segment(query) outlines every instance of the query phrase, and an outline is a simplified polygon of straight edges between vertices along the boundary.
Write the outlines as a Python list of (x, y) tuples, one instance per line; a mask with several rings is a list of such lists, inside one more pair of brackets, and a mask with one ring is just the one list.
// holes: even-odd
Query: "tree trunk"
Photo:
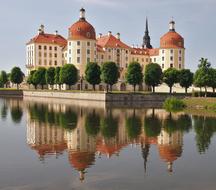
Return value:
[(207, 97), (207, 87), (205, 85), (205, 97)]
[(17, 90), (19, 90), (19, 84), (17, 84)]
[(170, 88), (170, 92), (168, 93), (172, 94), (172, 85)]
[(213, 93), (215, 93), (215, 88), (213, 86)]
[(42, 90), (45, 88), (43, 87), (45, 86), (41, 85)]
[(93, 89), (95, 92), (95, 85), (93, 85)]
[(134, 90), (134, 94), (136, 90), (136, 85), (133, 85)]
[(155, 93), (155, 86), (152, 86), (153, 90), (153, 93)]
[(187, 95), (187, 87), (185, 87), (185, 92)]
[(110, 90), (112, 93), (112, 85), (110, 85)]
[(106, 85), (106, 90), (107, 94), (109, 90), (109, 87), (107, 83)]

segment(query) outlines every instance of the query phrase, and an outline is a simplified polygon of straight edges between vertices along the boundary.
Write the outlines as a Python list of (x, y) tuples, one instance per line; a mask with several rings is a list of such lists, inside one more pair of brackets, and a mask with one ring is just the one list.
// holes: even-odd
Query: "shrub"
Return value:
[(170, 97), (172, 98), (167, 98), (164, 103), (163, 106), (166, 110), (171, 112), (180, 111), (184, 108), (185, 108), (186, 105), (185, 104), (181, 99), (178, 99), (174, 97)]

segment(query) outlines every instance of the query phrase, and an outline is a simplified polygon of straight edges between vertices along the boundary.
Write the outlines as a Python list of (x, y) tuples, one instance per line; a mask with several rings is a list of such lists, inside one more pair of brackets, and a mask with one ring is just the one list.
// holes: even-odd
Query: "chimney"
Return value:
[(120, 40), (120, 33), (117, 33), (116, 36), (117, 39)]
[(108, 33), (108, 36), (111, 36), (112, 34), (112, 32), (110, 30)]
[(54, 34), (57, 36), (58, 34), (58, 30), (56, 30)]

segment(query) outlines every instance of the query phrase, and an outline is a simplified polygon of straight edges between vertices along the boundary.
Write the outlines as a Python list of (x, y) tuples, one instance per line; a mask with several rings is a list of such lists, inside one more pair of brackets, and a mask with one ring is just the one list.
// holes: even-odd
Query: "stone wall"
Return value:
[(3, 97), (22, 97), (23, 95), (23, 91), (21, 90), (0, 90), (0, 96)]
[(63, 92), (56, 91), (58, 92), (52, 91), (24, 91), (23, 94), (25, 96), (36, 97), (53, 98), (73, 99), (80, 100), (85, 100), (102, 101), (106, 101), (106, 94), (104, 93), (92, 93), (84, 92), (86, 93), (72, 92), (61, 91)]
[[(109, 93), (96, 93), (90, 92), (92, 93), (86, 92), (83, 93), (79, 92), (73, 92), (61, 91), (63, 92), (57, 91), (24, 91), (23, 94), (26, 97), (33, 97), (54, 98), (70, 99), (81, 100), (90, 100), (94, 101), (113, 102), (123, 102), (122, 106), (123, 105), (131, 105), (128, 103), (133, 102), (140, 104), (142, 102), (158, 104), (161, 104), (161, 102), (164, 102), (166, 98), (170, 97), (170, 95), (168, 94), (154, 94), (156, 95), (150, 94), (144, 94), (124, 93), (113, 93), (115, 94)], [(176, 94), (174, 95), (180, 98), (186, 97), (180, 94)]]

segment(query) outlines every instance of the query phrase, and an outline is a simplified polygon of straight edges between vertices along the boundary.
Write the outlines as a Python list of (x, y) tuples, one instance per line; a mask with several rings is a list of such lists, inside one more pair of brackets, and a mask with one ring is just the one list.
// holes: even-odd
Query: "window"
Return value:
[(41, 65), (41, 60), (39, 60), (39, 65)]
[(40, 44), (38, 48), (39, 48), (40, 51), (41, 49), (41, 45)]
[(51, 58), (52, 57), (52, 53), (49, 53), (49, 57)]
[(154, 62), (156, 63), (156, 58), (154, 58)]
[(77, 46), (80, 46), (80, 41), (77, 41)]
[(71, 63), (71, 56), (69, 59), (69, 63)]
[(110, 57), (109, 55), (108, 60), (111, 60), (111, 56)]
[(40, 58), (42, 54), (40, 53), (42, 52), (39, 52), (39, 56)]
[(164, 50), (162, 50), (162, 54), (164, 54)]
[(170, 68), (173, 68), (173, 64), (170, 64)]
[(148, 58), (146, 58), (146, 62), (150, 61), (148, 59)]
[(87, 63), (91, 62), (90, 61), (90, 58), (87, 58)]
[(69, 49), (69, 54), (71, 54), (71, 49)]
[(57, 65), (57, 61), (54, 62), (55, 66)]
[(150, 62), (152, 63), (152, 58), (150, 58)]
[(128, 57), (126, 57), (126, 61), (128, 61)]
[(179, 61), (182, 61), (182, 59), (183, 58), (179, 57)]
[(47, 53), (44, 53), (44, 57), (47, 57)]
[(44, 60), (44, 65), (47, 65), (47, 60)]
[(80, 54), (80, 49), (77, 49), (77, 54)]
[(164, 57), (162, 57), (162, 61), (164, 61)]
[(77, 63), (80, 63), (80, 57), (77, 57)]
[(126, 62), (126, 67), (127, 69), (128, 65)]
[(101, 59), (104, 59), (104, 55), (101, 55)]
[(55, 58), (57, 58), (57, 53), (55, 53)]
[(183, 68), (182, 67), (180, 63), (179, 65), (179, 69)]
[(69, 46), (71, 46), (71, 42), (69, 42)]
[(137, 62), (139, 62), (139, 58), (137, 58)]
[(111, 52), (111, 49), (108, 49), (108, 52)]
[(173, 56), (170, 56), (170, 61), (173, 61)]
[(47, 50), (47, 46), (44, 46), (44, 50)]
[(179, 52), (180, 56), (182, 53), (182, 51), (180, 49)]
[(49, 64), (50, 65), (52, 65), (52, 61), (50, 59)]
[(90, 54), (90, 50), (88, 48), (87, 50), (87, 54)]
[(52, 50), (52, 47), (50, 45), (49, 50)]
[(87, 46), (90, 46), (90, 42), (87, 42)]
[(162, 64), (162, 69), (164, 69), (164, 64)]
[(142, 62), (144, 62), (144, 58), (142, 58)]
[(57, 51), (57, 47), (55, 47), (54, 50)]
[(173, 50), (171, 48), (170, 53), (173, 54)]
[(128, 54), (128, 50), (124, 51), (127, 53), (125, 54)]

